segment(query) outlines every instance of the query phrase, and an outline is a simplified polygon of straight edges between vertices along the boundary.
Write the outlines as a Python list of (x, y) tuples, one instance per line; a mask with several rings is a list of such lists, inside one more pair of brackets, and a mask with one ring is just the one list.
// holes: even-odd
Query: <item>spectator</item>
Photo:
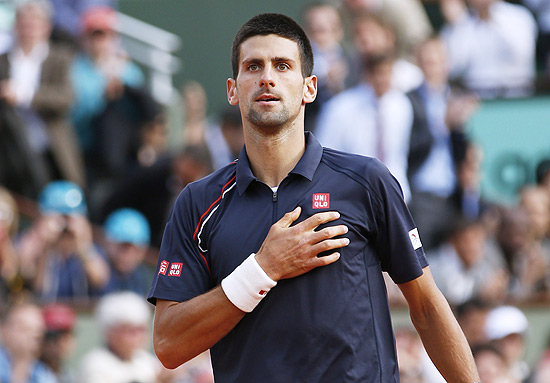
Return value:
[(487, 316), (491, 308), (490, 304), (479, 299), (473, 299), (463, 303), (463, 304), (457, 306), (456, 311), (456, 317), (471, 347), (473, 347), (487, 343), (487, 338), (484, 329)]
[(180, 149), (185, 146), (205, 146), (206, 134), (208, 127), (207, 115), (208, 103), (206, 92), (201, 84), (195, 81), (190, 81), (183, 86), (182, 93), (182, 97), (184, 117), (184, 123), (182, 131), (181, 139), (177, 141), (177, 148)]
[(495, 347), (489, 344), (481, 344), (476, 346), (472, 350), (480, 376), (482, 382), (487, 383), (521, 383), (512, 377), (503, 354)]
[(535, 46), (537, 35), (535, 19), (525, 7), (500, 0), (467, 0), (471, 10), (470, 13), (463, 0), (443, 0), (442, 9), (446, 22), (441, 34), (449, 47), (452, 78), (461, 80), (467, 88), (476, 91), (483, 99), (499, 97), (520, 97), (532, 94), (535, 71)]
[(365, 63), (365, 75), (366, 81), (333, 97), (322, 111), (317, 129), (317, 135), (321, 144), (343, 151), (375, 157), (385, 164), (400, 183), (407, 201), (410, 195), (407, 177), (407, 158), (410, 135), (413, 119), (411, 103), (403, 93), (391, 88), (391, 83), (393, 63), (393, 55), (387, 55), (370, 57)]
[[(140, 110), (136, 105), (133, 97), (144, 84), (144, 77), (138, 66), (128, 60), (120, 45), (119, 37), (115, 30), (118, 22), (116, 12), (110, 7), (91, 7), (83, 15), (81, 22), (83, 51), (75, 57), (71, 70), (72, 82), (75, 94), (75, 102), (71, 113), (73, 122), (85, 155), (87, 174), (92, 189), (95, 183), (120, 172), (120, 163), (116, 162), (120, 157), (112, 158), (113, 152), (111, 145), (115, 144), (124, 159), (130, 148), (139, 140)], [(112, 144), (104, 148), (102, 144)], [(92, 192), (91, 198), (95, 200)]]
[(92, 227), (85, 214), (87, 209), (82, 190), (75, 184), (65, 181), (54, 181), (46, 186), (40, 195), (39, 202), (41, 215), (22, 236), (19, 246), (21, 257), (21, 269), (24, 277), (31, 281), (37, 295), (45, 302), (52, 302), (66, 300), (77, 303), (88, 300), (94, 294), (94, 290), (105, 284), (109, 277), (109, 271), (107, 263), (99, 253), (92, 237)]
[(534, 375), (534, 383), (544, 383), (550, 381), (550, 342), (548, 342), (546, 347), (537, 363)]
[(102, 345), (85, 354), (81, 362), (79, 377), (79, 382), (84, 383), (156, 383), (159, 375), (162, 370), (160, 362), (147, 349), (147, 339), (149, 332), (148, 328), (151, 320), (151, 312), (145, 300), (141, 296), (131, 292), (120, 292), (106, 295), (98, 302), (96, 309), (96, 319), (100, 327), (102, 338)]
[(143, 263), (150, 241), (150, 230), (149, 225), (146, 219), (141, 213), (136, 210), (127, 208), (123, 208), (115, 211), (108, 216), (104, 224), (105, 236), (105, 249), (110, 266), (110, 278), (103, 290), (104, 294), (119, 291), (132, 291), (145, 297), (149, 289), (151, 282)]
[(0, 186), (0, 313), (3, 311), (5, 302), (8, 300), (8, 295), (21, 289), (21, 281), (19, 277), (19, 263), (18, 256), (13, 243), (13, 239), (18, 231), (18, 222), (19, 218), (17, 206), (11, 194), (4, 188)]
[(52, 33), (52, 39), (69, 45), (72, 49), (77, 49), (81, 28), (80, 24), (82, 16), (87, 9), (93, 6), (112, 6), (117, 1), (113, 0), (50, 0), (51, 3), (54, 10), (54, 15), (53, 19), (54, 23), (54, 27)]
[(318, 2), (307, 5), (302, 13), (305, 31), (310, 39), (315, 59), (313, 72), (317, 75), (318, 81), (317, 97), (315, 101), (306, 107), (306, 130), (314, 131), (318, 114), (323, 105), (333, 96), (349, 86), (349, 75), (352, 55), (344, 49), (343, 42), (345, 30), (338, 9), (333, 4)]
[(544, 281), (545, 269), (540, 267), (546, 262), (541, 255), (540, 248), (533, 243), (530, 237), (529, 230), (529, 218), (524, 208), (517, 206), (509, 208), (503, 208), (500, 217), (500, 221), (497, 227), (497, 232), (495, 238), (489, 242), (487, 249), (489, 256), (500, 261), (507, 271), (510, 278), (508, 288), (508, 297), (513, 300), (523, 300), (535, 298)]
[(239, 109), (234, 106), (227, 106), (224, 110), (221, 116), (219, 126), (215, 125), (211, 125), (208, 129), (206, 143), (212, 159), (213, 164), (215, 169), (219, 169), (238, 158), (240, 152), (244, 144), (243, 129), (241, 115)]
[(381, 18), (387, 21), (396, 32), (399, 55), (412, 55), (418, 45), (432, 34), (432, 27), (425, 10), (421, 1), (417, 0), (342, 0), (343, 11), (348, 16), (347, 21), (360, 14), (366, 12), (378, 14)]
[(486, 335), (489, 340), (502, 354), (505, 360), (507, 368), (510, 370), (511, 377), (518, 382), (524, 382), (531, 374), (530, 368), (524, 359), (526, 348), (526, 334), (529, 324), (526, 317), (521, 310), (513, 306), (503, 306), (492, 309), (489, 313), (485, 325), (485, 329)]
[(460, 305), (473, 298), (479, 298), (493, 302), (501, 302), (506, 296), (508, 280), (506, 272), (498, 266), (498, 261), (493, 261), (484, 253), (485, 243), (485, 233), (482, 224), (478, 221), (472, 221), (460, 217), (455, 219), (451, 219), (452, 225), (448, 239), (433, 253), (428, 255), (431, 265), (432, 272), (436, 283), (451, 305)]
[(40, 347), (44, 334), (44, 323), (40, 307), (31, 302), (25, 302), (11, 306), (3, 318), (1, 323), (2, 345), (0, 348), (0, 382), (24, 383), (57, 383), (55, 375), (42, 363), (38, 361), (40, 351)]
[(128, 207), (138, 210), (147, 218), (151, 228), (151, 242), (153, 246), (159, 247), (170, 208), (184, 186), (205, 176), (212, 172), (212, 166), (210, 154), (205, 147), (195, 147), (189, 146), (176, 154), (162, 158), (150, 167), (137, 167), (126, 173), (117, 183), (102, 208), (102, 216), (105, 217), (110, 213), (119, 208)]
[(77, 320), (76, 314), (72, 308), (66, 305), (57, 303), (45, 305), (42, 310), (42, 314), (44, 319), (46, 330), (41, 349), (40, 361), (49, 367), (56, 376), (58, 383), (78, 383), (74, 372), (70, 367), (67, 362), (74, 352), (75, 344), (75, 340), (74, 331)]
[[(356, 52), (355, 62), (350, 75), (351, 77), (350, 82), (355, 84), (363, 80), (360, 76), (364, 76), (363, 66), (365, 61), (372, 57), (388, 54), (388, 52), (397, 52), (395, 30), (382, 18), (374, 14), (365, 12), (358, 15), (355, 19), (353, 25), (353, 31), (354, 45)], [(391, 86), (404, 92), (410, 91), (418, 87), (423, 82), (423, 75), (420, 69), (409, 61), (401, 57), (397, 56), (393, 64)]]
[(422, 236), (423, 246), (428, 250), (439, 242), (438, 233), (443, 222), (456, 211), (451, 197), (457, 186), (457, 160), (464, 151), (467, 140), (464, 127), (477, 105), (476, 97), (466, 95), (458, 95), (456, 91), (449, 86), (447, 54), (443, 42), (437, 38), (432, 38), (419, 45), (417, 60), (425, 79), (421, 86), (407, 94), (413, 107), (414, 117), (408, 156), (408, 178), (412, 189), (411, 212)]
[(536, 50), (537, 64), (537, 68), (543, 71), (546, 69), (550, 71), (550, 2), (543, 0), (522, 0), (521, 3), (529, 9), (535, 16), (538, 26), (538, 36)]
[(67, 51), (49, 42), (51, 26), (51, 8), (46, 0), (34, 0), (21, 3), (16, 10), (15, 32), (16, 40), (11, 50), (0, 57), (0, 99), (2, 124), (8, 131), (2, 133), (8, 137), (2, 142), (7, 154), (7, 163), (3, 164), (7, 186), (34, 198), (42, 186), (49, 180), (62, 178), (84, 186), (83, 167), (81, 155), (76, 138), (68, 121), (68, 114), (72, 99), (69, 71), (72, 55)]

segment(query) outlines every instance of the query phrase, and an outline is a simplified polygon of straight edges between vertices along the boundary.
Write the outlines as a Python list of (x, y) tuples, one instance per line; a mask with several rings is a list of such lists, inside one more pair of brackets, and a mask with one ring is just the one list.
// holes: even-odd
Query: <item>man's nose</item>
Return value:
[(272, 68), (268, 66), (266, 66), (266, 67), (262, 72), (260, 80), (260, 86), (263, 87), (267, 86), (274, 87), (275, 85), (274, 79), (272, 74)]

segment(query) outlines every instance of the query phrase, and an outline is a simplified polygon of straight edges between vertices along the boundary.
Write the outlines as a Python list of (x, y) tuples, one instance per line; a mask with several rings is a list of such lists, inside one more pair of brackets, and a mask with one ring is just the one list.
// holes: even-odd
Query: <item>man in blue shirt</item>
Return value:
[(178, 198), (168, 221), (161, 248), (158, 267), (149, 298), (156, 305), (154, 344), (157, 355), (166, 367), (174, 368), (210, 348), (216, 382), (399, 382), (397, 359), (382, 271), (386, 270), (400, 286), (409, 304), (412, 318), (430, 354), (446, 379), (453, 382), (475, 382), (478, 377), (468, 345), (445, 300), (433, 282), (416, 229), (404, 202), (399, 184), (378, 160), (322, 148), (313, 135), (304, 133), (304, 107), (316, 97), (317, 79), (312, 73), (313, 55), (305, 33), (295, 22), (283, 15), (264, 14), (252, 18), (240, 29), (233, 43), (232, 56), (233, 77), (227, 80), (228, 101), (234, 105), (239, 104), (243, 120), (245, 144), (238, 161), (187, 187)]

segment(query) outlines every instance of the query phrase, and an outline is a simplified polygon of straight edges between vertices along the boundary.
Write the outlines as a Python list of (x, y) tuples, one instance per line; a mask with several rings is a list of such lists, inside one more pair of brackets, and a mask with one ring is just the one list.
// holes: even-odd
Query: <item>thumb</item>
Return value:
[(294, 211), (288, 212), (278, 221), (279, 226), (284, 228), (288, 228), (293, 222), (297, 220), (300, 215), (301, 211), (301, 207), (299, 206), (292, 210)]

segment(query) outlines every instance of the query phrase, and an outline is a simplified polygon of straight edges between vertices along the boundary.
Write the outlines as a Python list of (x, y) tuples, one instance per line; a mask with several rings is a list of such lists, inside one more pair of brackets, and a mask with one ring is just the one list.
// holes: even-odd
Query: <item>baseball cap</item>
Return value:
[(490, 311), (486, 319), (485, 328), (486, 335), (489, 340), (501, 339), (512, 334), (523, 334), (528, 328), (528, 322), (526, 317), (521, 310), (513, 306), (501, 306)]
[(98, 6), (94, 7), (91, 7), (83, 13), (82, 18), (82, 28), (85, 34), (94, 31), (111, 31), (115, 30), (118, 22), (117, 13), (113, 8), (106, 6)]
[(127, 208), (123, 208), (115, 211), (108, 216), (105, 222), (104, 226), (106, 237), (113, 242), (126, 243), (130, 243), (139, 246), (148, 245), (150, 240), (150, 228), (147, 220), (144, 215), (135, 209)]
[(44, 213), (55, 213), (67, 215), (76, 214), (84, 215), (87, 211), (87, 207), (85, 201), (83, 192), (79, 186), (69, 181), (53, 181), (46, 185), (44, 189), (41, 192), (38, 199), (39, 201), (40, 210)]
[(48, 332), (67, 331), (72, 331), (77, 321), (77, 317), (73, 309), (66, 305), (58, 303), (49, 304), (44, 306), (42, 311), (45, 324)]

